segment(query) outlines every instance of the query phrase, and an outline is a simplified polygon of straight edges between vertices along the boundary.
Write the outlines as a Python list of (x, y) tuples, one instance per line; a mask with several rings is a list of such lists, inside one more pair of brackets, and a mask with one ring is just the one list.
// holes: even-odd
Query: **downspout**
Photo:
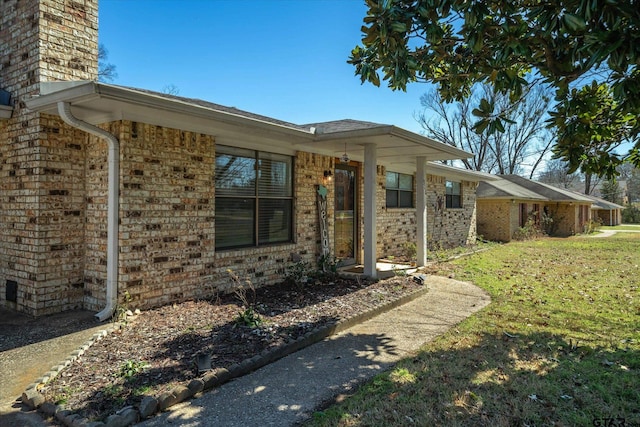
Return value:
[(104, 309), (95, 315), (98, 321), (103, 321), (110, 318), (116, 309), (117, 301), (118, 273), (118, 254), (119, 250), (118, 243), (119, 181), (119, 141), (113, 134), (77, 118), (72, 114), (70, 104), (66, 102), (57, 102), (58, 113), (65, 123), (103, 139), (107, 141), (109, 149), (108, 154), (108, 197), (107, 220), (107, 272), (106, 305)]

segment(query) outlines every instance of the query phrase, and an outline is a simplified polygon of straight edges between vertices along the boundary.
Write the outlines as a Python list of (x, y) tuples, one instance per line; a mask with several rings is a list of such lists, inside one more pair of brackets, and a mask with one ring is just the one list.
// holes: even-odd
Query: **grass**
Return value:
[(402, 361), (392, 370), (378, 376), (341, 403), (316, 413), (308, 426), (388, 426), (393, 425), (442, 426), (531, 426), (640, 425), (640, 238), (640, 234), (620, 233), (608, 239), (577, 237), (566, 239), (546, 239), (510, 243), (442, 265), (443, 274), (455, 274), (456, 279), (472, 281), (491, 294), (492, 304), (434, 341), (425, 345), (415, 357)]

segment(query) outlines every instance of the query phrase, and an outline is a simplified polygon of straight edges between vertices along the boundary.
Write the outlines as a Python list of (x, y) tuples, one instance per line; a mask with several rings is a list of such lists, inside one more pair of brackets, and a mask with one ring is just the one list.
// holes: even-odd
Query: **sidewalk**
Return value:
[(429, 275), (426, 281), (430, 291), (415, 300), (288, 356), (252, 373), (232, 381), (197, 398), (172, 407), (168, 411), (138, 425), (152, 427), (169, 425), (194, 427), (223, 426), (228, 427), (253, 425), (270, 426), (292, 426), (311, 416), (317, 407), (332, 402), (340, 395), (352, 392), (356, 386), (390, 367), (401, 359), (416, 353), (423, 344), (431, 340), (490, 303), (490, 298), (485, 292), (472, 284)]
[(45, 425), (35, 411), (23, 411), (20, 404), (15, 401), (20, 397), (25, 388), (52, 368), (63, 361), (98, 332), (108, 328), (109, 324), (95, 322), (94, 312), (84, 311), (68, 312), (36, 319), (4, 309), (0, 310), (0, 426), (13, 426), (20, 427)]

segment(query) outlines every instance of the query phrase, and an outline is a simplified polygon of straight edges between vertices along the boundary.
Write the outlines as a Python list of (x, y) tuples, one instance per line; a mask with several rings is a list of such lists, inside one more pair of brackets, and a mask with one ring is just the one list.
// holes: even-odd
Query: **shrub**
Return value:
[(628, 205), (622, 212), (622, 223), (629, 223), (634, 224), (640, 223), (640, 208), (632, 205)]
[(591, 234), (597, 232), (600, 228), (602, 224), (601, 223), (599, 219), (593, 220), (595, 219), (593, 219), (584, 223), (583, 227), (585, 235), (586, 234)]
[(524, 226), (519, 228), (514, 234), (513, 237), (514, 240), (529, 240), (538, 238), (544, 236), (545, 232), (541, 228), (535, 221), (533, 217), (530, 217), (526, 222)]

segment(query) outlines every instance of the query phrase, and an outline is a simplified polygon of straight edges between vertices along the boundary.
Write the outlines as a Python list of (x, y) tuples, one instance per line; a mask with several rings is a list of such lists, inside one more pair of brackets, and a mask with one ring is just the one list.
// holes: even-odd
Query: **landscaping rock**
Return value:
[(159, 396), (158, 401), (158, 407), (160, 411), (163, 411), (179, 402), (178, 401), (178, 400), (174, 394), (170, 392), (164, 392)]
[(138, 411), (134, 409), (136, 408), (131, 407), (127, 407), (117, 413), (123, 420), (126, 426), (132, 425), (138, 422), (140, 417)]
[(171, 393), (176, 397), (177, 401), (176, 403), (185, 401), (185, 400), (189, 399), (192, 395), (191, 390), (187, 387), (183, 385), (179, 385), (172, 389)]
[(188, 387), (192, 394), (193, 395), (194, 395), (200, 392), (204, 389), (204, 381), (201, 379), (195, 379), (191, 381), (190, 381), (187, 387)]
[(128, 427), (128, 424), (126, 424), (126, 421), (122, 416), (118, 415), (111, 415), (106, 418), (105, 423), (106, 427)]
[(158, 401), (155, 397), (149, 396), (145, 396), (142, 400), (139, 406), (139, 410), (141, 418), (146, 418), (150, 416), (155, 413), (158, 408)]
[(44, 396), (38, 392), (35, 388), (31, 388), (24, 391), (21, 398), (23, 403), (32, 409), (36, 409), (45, 402)]

